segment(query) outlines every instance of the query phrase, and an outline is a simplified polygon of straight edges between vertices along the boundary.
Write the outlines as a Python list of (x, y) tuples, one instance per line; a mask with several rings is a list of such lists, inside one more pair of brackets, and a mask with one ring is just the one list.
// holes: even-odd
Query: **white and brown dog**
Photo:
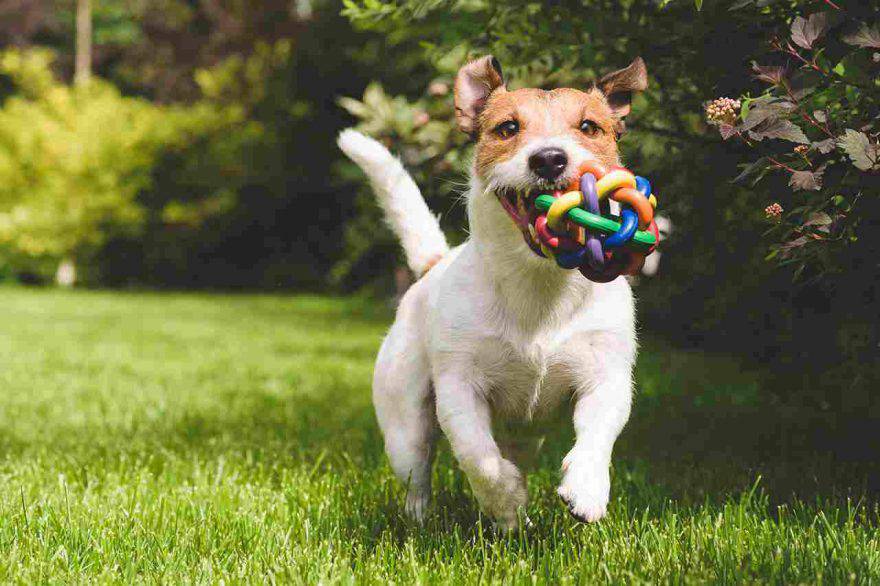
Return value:
[(506, 90), (499, 62), (490, 56), (467, 63), (455, 80), (455, 106), (459, 128), (476, 139), (476, 153), (467, 201), (471, 238), (450, 252), (437, 222), (402, 165), (381, 144), (350, 129), (339, 136), (340, 148), (366, 172), (392, 227), (401, 240), (410, 269), (422, 276), (401, 300), (396, 319), (378, 354), (373, 383), (374, 404), (393, 471), (407, 486), (406, 511), (421, 521), (430, 502), (431, 467), (438, 426), (448, 439), (483, 511), (504, 528), (516, 527), (528, 497), (524, 479), (505, 444), (493, 435), (493, 420), (532, 425), (564, 402), (572, 401), (576, 442), (562, 462), (563, 477), (558, 492), (578, 520), (597, 521), (606, 514), (610, 488), (609, 468), (613, 445), (630, 415), (633, 368), (637, 348), (633, 296), (625, 277), (603, 285), (588, 281), (577, 271), (566, 271), (533, 253), (530, 231), (524, 230), (535, 194), (568, 185), (585, 161), (596, 160), (607, 166), (620, 165), (617, 140), (633, 94), (646, 88), (648, 75), (640, 57), (625, 69), (607, 75), (590, 89)]

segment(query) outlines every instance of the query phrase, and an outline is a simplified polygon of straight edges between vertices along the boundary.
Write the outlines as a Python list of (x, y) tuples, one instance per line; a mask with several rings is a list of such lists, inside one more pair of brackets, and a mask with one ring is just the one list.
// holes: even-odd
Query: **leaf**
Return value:
[(767, 109), (755, 109), (752, 110), (739, 128), (740, 131), (746, 131), (752, 129), (771, 118), (778, 116)]
[(369, 116), (370, 110), (365, 104), (355, 99), (348, 97), (341, 97), (336, 101), (340, 106), (354, 116), (360, 118), (365, 118)]
[(721, 136), (723, 140), (727, 140), (734, 135), (738, 134), (738, 130), (735, 126), (727, 124), (721, 124), (719, 127), (719, 131)]
[(833, 151), (836, 145), (836, 142), (834, 138), (829, 138), (824, 140), (812, 143), (812, 147), (819, 151), (822, 154), (827, 154)]
[(827, 114), (822, 110), (817, 110), (813, 112), (813, 116), (815, 120), (821, 123), (825, 123), (827, 120)]
[(805, 49), (812, 49), (813, 45), (827, 30), (829, 26), (828, 17), (826, 12), (821, 12), (810, 15), (807, 19), (800, 17), (796, 17), (793, 22), (791, 28), (792, 41), (799, 46)]
[(827, 213), (823, 212), (816, 212), (811, 214), (808, 218), (802, 225), (805, 227), (812, 226), (816, 226), (821, 227), (828, 226), (832, 223), (832, 219)]
[(818, 191), (822, 185), (822, 175), (824, 171), (816, 171), (802, 170), (793, 172), (788, 184), (795, 190), (809, 190)]
[(749, 130), (768, 120), (777, 119), (795, 107), (794, 105), (784, 100), (778, 100), (773, 102), (762, 102), (750, 109), (748, 114), (738, 129), (741, 132)]
[(703, 0), (695, 0), (695, 6), (697, 10), (697, 11), (701, 11), (703, 3)]
[[(806, 236), (801, 236), (787, 242), (781, 243), (778, 247), (780, 258), (787, 260), (784, 264), (790, 264), (793, 257), (798, 248), (802, 247), (809, 243), (812, 239)], [(800, 271), (796, 270), (797, 274)]]
[(845, 134), (837, 139), (837, 144), (850, 158), (855, 166), (859, 169), (865, 171), (869, 170), (876, 166), (880, 157), (880, 149), (877, 145), (871, 144), (867, 135), (862, 132), (851, 129), (846, 129)]
[(802, 236), (780, 245), (780, 248), (785, 251), (803, 246), (808, 243), (811, 239), (806, 236)]
[(779, 84), (785, 78), (785, 69), (780, 66), (764, 66), (753, 63), (753, 69), (756, 79), (773, 84)]
[(766, 172), (766, 167), (767, 159), (763, 157), (753, 162), (743, 165), (741, 165), (742, 169), (741, 173), (732, 180), (735, 183), (745, 180), (745, 179), (754, 177), (756, 183)]
[(787, 120), (775, 120), (770, 123), (757, 130), (750, 131), (750, 136), (759, 141), (765, 138), (770, 139), (779, 139), (802, 144), (808, 144), (810, 142), (800, 127)]
[(854, 33), (843, 36), (843, 41), (848, 44), (864, 48), (880, 49), (880, 24), (876, 24), (869, 26), (864, 22), (860, 29)]

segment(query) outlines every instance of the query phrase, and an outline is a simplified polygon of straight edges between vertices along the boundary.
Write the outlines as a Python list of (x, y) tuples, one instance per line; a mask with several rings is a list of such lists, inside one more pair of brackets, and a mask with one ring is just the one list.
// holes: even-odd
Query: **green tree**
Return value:
[[(219, 109), (207, 104), (184, 107), (160, 107), (141, 99), (124, 97), (111, 85), (96, 79), (71, 87), (56, 80), (51, 72), (52, 56), (47, 50), (7, 51), (0, 55), (0, 75), (7, 77), (18, 91), (0, 107), (0, 245), (3, 255), (45, 271), (60, 260), (88, 257), (115, 234), (139, 232), (144, 222), (144, 210), (136, 196), (152, 184), (151, 172), (161, 152), (182, 147), (194, 138), (221, 127), (228, 128), (241, 122), (241, 113), (233, 108)], [(170, 201), (167, 214), (176, 209)]]

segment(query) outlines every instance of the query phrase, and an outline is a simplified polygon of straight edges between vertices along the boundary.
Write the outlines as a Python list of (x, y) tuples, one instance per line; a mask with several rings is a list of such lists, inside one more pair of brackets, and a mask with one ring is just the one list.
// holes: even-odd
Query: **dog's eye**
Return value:
[(580, 127), (581, 132), (589, 136), (594, 136), (603, 131), (601, 128), (596, 122), (586, 119), (581, 122)]
[(509, 120), (500, 124), (496, 127), (494, 131), (500, 138), (505, 139), (509, 138), (515, 135), (519, 130), (519, 125), (517, 121), (513, 120)]

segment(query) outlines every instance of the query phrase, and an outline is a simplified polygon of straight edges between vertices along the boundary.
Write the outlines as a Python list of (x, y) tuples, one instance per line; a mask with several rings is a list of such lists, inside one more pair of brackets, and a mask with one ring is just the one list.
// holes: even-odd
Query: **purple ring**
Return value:
[[(586, 211), (600, 216), (599, 201), (596, 185), (596, 177), (591, 173), (585, 173), (581, 176), (579, 185), (582, 193)], [(596, 236), (587, 231), (586, 246), (589, 251), (589, 257), (587, 261), (593, 268), (600, 269), (604, 267), (605, 259), (602, 241)]]

